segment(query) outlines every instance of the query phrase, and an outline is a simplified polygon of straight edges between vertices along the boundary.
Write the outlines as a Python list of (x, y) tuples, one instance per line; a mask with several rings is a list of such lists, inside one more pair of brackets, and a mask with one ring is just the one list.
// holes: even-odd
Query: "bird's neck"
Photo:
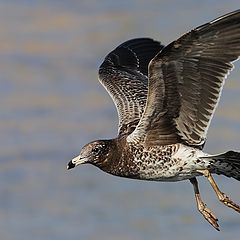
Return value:
[(111, 143), (111, 150), (110, 152), (107, 160), (102, 162), (101, 164), (96, 167), (98, 167), (105, 172), (106, 172), (110, 174), (122, 177), (131, 178), (139, 178), (139, 175), (137, 171), (137, 167), (134, 164), (134, 162), (132, 158), (133, 157), (129, 150), (126, 146), (127, 145), (126, 138), (125, 136), (124, 138), (118, 139), (113, 139)]

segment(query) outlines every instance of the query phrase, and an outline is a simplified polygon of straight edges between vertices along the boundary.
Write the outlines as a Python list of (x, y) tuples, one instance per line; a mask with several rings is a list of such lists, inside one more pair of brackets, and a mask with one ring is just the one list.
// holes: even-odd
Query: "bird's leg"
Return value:
[(192, 184), (194, 189), (195, 197), (197, 205), (197, 207), (199, 211), (204, 217), (215, 229), (219, 231), (218, 219), (217, 218), (211, 211), (211, 210), (207, 208), (205, 203), (202, 201), (199, 190), (198, 185), (197, 179), (195, 178), (191, 178), (190, 181)]
[(208, 180), (215, 192), (218, 198), (222, 203), (231, 208), (240, 213), (240, 206), (233, 202), (227, 195), (222, 192), (221, 192), (216, 183), (211, 174), (208, 170), (198, 170), (198, 172), (202, 173)]

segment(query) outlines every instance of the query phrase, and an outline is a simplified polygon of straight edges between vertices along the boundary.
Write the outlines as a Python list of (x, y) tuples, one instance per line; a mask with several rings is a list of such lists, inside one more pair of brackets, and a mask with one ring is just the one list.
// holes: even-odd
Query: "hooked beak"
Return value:
[(68, 170), (73, 168), (77, 166), (86, 162), (86, 158), (81, 158), (78, 154), (78, 156), (74, 158), (68, 163), (67, 168)]

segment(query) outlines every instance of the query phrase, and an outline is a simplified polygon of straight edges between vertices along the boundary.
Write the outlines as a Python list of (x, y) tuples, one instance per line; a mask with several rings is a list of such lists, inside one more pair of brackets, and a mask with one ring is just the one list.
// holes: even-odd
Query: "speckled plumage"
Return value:
[(232, 63), (240, 57), (240, 9), (196, 28), (164, 47), (160, 42), (147, 38), (133, 39), (123, 43), (107, 55), (99, 70), (99, 79), (112, 98), (117, 108), (119, 119), (118, 135), (115, 139), (94, 141), (84, 146), (78, 156), (68, 163), (68, 169), (84, 163), (91, 163), (106, 172), (118, 176), (143, 180), (160, 181), (179, 181), (189, 179), (193, 186), (198, 209), (203, 216), (215, 229), (219, 230), (218, 221), (214, 214), (206, 207), (201, 198), (196, 177), (204, 175), (215, 191), (219, 200), (227, 206), (240, 213), (240, 207), (220, 191), (211, 174), (220, 174), (240, 180), (240, 153), (232, 151), (215, 155), (204, 153), (202, 149), (205, 143), (208, 128), (219, 100), (226, 76), (233, 67)]

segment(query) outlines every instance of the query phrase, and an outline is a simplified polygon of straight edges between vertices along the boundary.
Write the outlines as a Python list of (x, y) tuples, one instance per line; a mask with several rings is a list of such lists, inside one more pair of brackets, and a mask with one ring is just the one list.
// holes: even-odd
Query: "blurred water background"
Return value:
[[(166, 44), (193, 28), (225, 13), (239, 8), (239, 2), (234, 0), (173, 1), (169, 0), (123, 0), (119, 1), (107, 0), (67, 0), (21, 0), (0, 1), (0, 166), (0, 239), (7, 240), (61, 240), (66, 239), (101, 240), (190, 239), (239, 239), (240, 215), (220, 204), (205, 179), (200, 180), (201, 191), (204, 199), (219, 217), (221, 232), (217, 232), (197, 213), (192, 187), (189, 182), (169, 183), (144, 182), (117, 178), (106, 174), (91, 166), (84, 166), (70, 171), (66, 171), (66, 163), (78, 153), (82, 145), (94, 139), (115, 137), (117, 130), (117, 114), (111, 99), (97, 81), (97, 70), (105, 55), (123, 41), (136, 37), (152, 37)], [(211, 153), (222, 152), (229, 149), (239, 149), (240, 134), (240, 65), (236, 64), (235, 69), (228, 78), (224, 90), (223, 95), (210, 129), (205, 150)], [(239, 182), (223, 177), (216, 177), (220, 187), (236, 201), (240, 203), (240, 193)]]

